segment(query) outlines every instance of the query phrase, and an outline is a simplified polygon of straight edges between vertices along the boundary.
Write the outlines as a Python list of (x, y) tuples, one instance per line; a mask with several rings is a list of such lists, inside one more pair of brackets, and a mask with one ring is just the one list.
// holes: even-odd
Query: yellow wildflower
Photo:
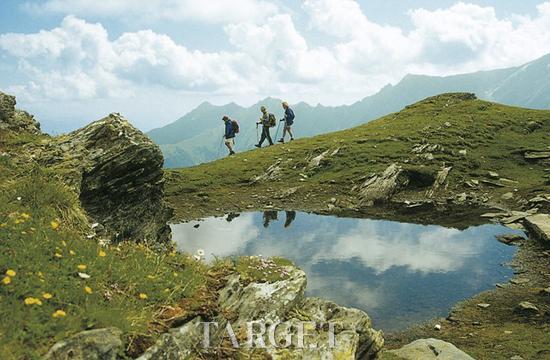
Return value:
[(8, 276), (13, 277), (17, 276), (16, 275), (16, 272), (14, 270), (10, 269), (8, 269), (5, 274)]
[(82, 271), (85, 270), (86, 270), (87, 266), (83, 264), (81, 264), (77, 266), (78, 270)]
[(54, 256), (58, 258), (62, 258), (63, 257), (62, 254), (58, 253), (55, 253)]
[(93, 293), (92, 289), (88, 286), (85, 286), (84, 290), (87, 294), (91, 294)]
[(29, 219), (30, 217), (31, 216), (27, 213), (22, 213), (20, 216), (24, 219)]
[(148, 296), (144, 293), (140, 293), (139, 296), (140, 299), (144, 300), (148, 298)]
[(53, 318), (65, 317), (66, 315), (65, 311), (61, 310), (56, 310), (52, 315)]
[(107, 256), (106, 255), (106, 252), (102, 250), (100, 250), (98, 254), (98, 256), (103, 257)]
[(57, 230), (59, 226), (59, 222), (55, 220), (51, 221), (50, 223), (52, 230)]
[(46, 292), (42, 294), (42, 297), (45, 299), (50, 299), (54, 296), (51, 294)]
[(44, 275), (43, 274), (40, 270), (37, 274), (39, 277), (43, 278)]
[(2, 280), (3, 281), (1, 281), (3, 285), (9, 285), (11, 282), (11, 278), (9, 276), (5, 276)]
[(64, 247), (68, 246), (67, 245), (66, 241), (62, 240), (62, 242), (61, 242)]
[(75, 254), (76, 256), (76, 252), (72, 250), (69, 250), (69, 254), (74, 256)]
[(40, 299), (32, 297), (26, 297), (24, 301), (25, 305), (42, 305), (42, 303)]
[(147, 275), (147, 278), (152, 280), (155, 279), (155, 276), (151, 275)]

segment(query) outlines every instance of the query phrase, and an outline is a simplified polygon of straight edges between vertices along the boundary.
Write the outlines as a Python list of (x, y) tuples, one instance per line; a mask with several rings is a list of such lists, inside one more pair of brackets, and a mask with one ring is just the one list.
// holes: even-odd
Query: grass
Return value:
[[(372, 122), (352, 129), (295, 141), (287, 144), (241, 153), (231, 157), (193, 167), (167, 171), (168, 198), (176, 208), (178, 217), (190, 218), (213, 214), (218, 207), (222, 211), (243, 209), (249, 206), (272, 204), (284, 206), (276, 197), (282, 190), (297, 187), (294, 199), (284, 199), (287, 205), (303, 209), (306, 203), (326, 206), (326, 200), (334, 196), (354, 198), (358, 195), (352, 190), (353, 186), (362, 183), (369, 174), (381, 172), (392, 162), (397, 162), (405, 168), (418, 170), (435, 175), (442, 166), (453, 166), (449, 179), (448, 193), (458, 193), (472, 190), (464, 183), (470, 179), (486, 179), (489, 171), (497, 171), (501, 177), (517, 181), (517, 195), (528, 197), (542, 189), (548, 189), (548, 177), (543, 163), (529, 163), (523, 159), (522, 152), (531, 149), (546, 150), (550, 141), (550, 111), (530, 110), (471, 99), (462, 94), (445, 94), (425, 100)], [(421, 143), (438, 144), (445, 150), (433, 153), (435, 159), (429, 160), (412, 153), (413, 146)], [(251, 179), (262, 174), (276, 162), (280, 168), (281, 174), (279, 180), (252, 183)], [(338, 149), (338, 153), (323, 160), (318, 168), (308, 168), (308, 160), (326, 151), (331, 152)], [(509, 188), (494, 188), (482, 185), (484, 191), (495, 197), (513, 190)], [(528, 122), (538, 122), (542, 128), (531, 132), (526, 129)], [(267, 195), (264, 201), (252, 201), (250, 194)], [(295, 131), (300, 132), (298, 118)], [(466, 150), (466, 155), (460, 155), (459, 150)]]
[[(275, 281), (281, 277), (253, 268), (264, 263), (251, 258), (233, 260), (236, 262), (209, 266), (187, 254), (170, 251), (154, 251), (146, 246), (130, 243), (103, 245), (98, 242), (80, 204), (76, 191), (64, 183), (56, 169), (44, 168), (17, 155), (25, 152), (23, 146), (49, 140), (46, 136), (27, 136), (1, 134), (0, 139), (0, 316), (0, 360), (40, 359), (55, 342), (83, 330), (115, 326), (122, 330), (125, 350), (121, 356), (135, 357), (153, 343), (160, 333), (197, 315), (209, 318), (217, 311), (216, 292), (224, 283), (225, 276), (239, 271), (247, 281)], [(270, 270), (287, 263), (279, 259), (267, 260)]]

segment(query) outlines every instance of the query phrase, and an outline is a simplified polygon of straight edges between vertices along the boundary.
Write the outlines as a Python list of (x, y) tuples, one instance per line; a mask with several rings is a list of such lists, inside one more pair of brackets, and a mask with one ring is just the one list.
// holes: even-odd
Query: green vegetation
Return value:
[[(83, 330), (115, 326), (123, 331), (127, 356), (135, 356), (150, 346), (158, 335), (177, 323), (201, 314), (207, 317), (216, 311), (216, 291), (227, 274), (240, 270), (252, 280), (271, 281), (275, 276), (266, 277), (260, 271), (246, 265), (259, 262), (253, 258), (236, 259), (236, 263), (210, 267), (188, 255), (170, 251), (158, 252), (134, 243), (102, 245), (91, 235), (93, 231), (80, 205), (76, 192), (61, 181), (53, 170), (27, 163), (16, 157), (0, 155), (0, 316), (2, 320), (0, 327), (0, 359), (39, 359), (55, 342)], [(37, 136), (33, 137), (1, 134), (0, 149), (13, 153), (29, 141), (47, 141), (46, 137)]]
[[(548, 55), (523, 66), (512, 68), (445, 77), (414, 75), (408, 75), (400, 82), (394, 86), (388, 85), (377, 93), (353, 104), (333, 107), (320, 105), (312, 106), (304, 103), (292, 104), (297, 116), (295, 127), (295, 134), (301, 137), (312, 136), (348, 128), (367, 122), (402, 108), (427, 97), (447, 92), (469, 92), (477, 94), (480, 98), (510, 105), (541, 109), (548, 108), (550, 102), (549, 93), (550, 76), (548, 72), (550, 57)], [(219, 147), (223, 128), (221, 118), (225, 114), (240, 121), (241, 132), (237, 139), (237, 151), (252, 149), (256, 139), (255, 123), (259, 115), (260, 106), (265, 105), (280, 118), (282, 117), (281, 100), (268, 98), (246, 109), (233, 103), (221, 106), (204, 103), (174, 122), (161, 128), (151, 130), (148, 134), (162, 149), (165, 159), (165, 166), (169, 168), (190, 166), (224, 157), (225, 151)]]
[[(545, 150), (550, 142), (550, 111), (522, 109), (473, 99), (463, 94), (448, 94), (427, 99), (402, 110), (356, 128), (300, 140), (285, 144), (238, 154), (232, 157), (190, 168), (167, 171), (169, 200), (176, 207), (178, 218), (190, 218), (250, 208), (258, 209), (267, 205), (308, 210), (323, 210), (331, 197), (353, 206), (358, 194), (352, 187), (362, 184), (369, 175), (381, 172), (394, 161), (407, 169), (433, 176), (444, 166), (453, 166), (448, 178), (449, 187), (438, 195), (442, 198), (473, 190), (466, 182), (472, 179), (490, 181), (489, 171), (497, 172), (501, 178), (512, 180), (512, 186), (498, 186), (480, 183), (476, 190), (498, 200), (506, 192), (514, 191), (516, 198), (528, 198), (548, 188), (548, 174), (544, 162), (529, 162), (522, 157), (526, 150)], [(420, 144), (439, 145), (439, 150), (433, 152), (433, 160), (411, 151)], [(266, 173), (270, 166), (279, 167), (273, 180), (251, 182), (254, 178)], [(310, 166), (310, 160), (324, 152), (328, 153), (318, 166)], [(425, 192), (412, 191), (401, 195), (409, 198), (425, 198)], [(284, 196), (289, 189), (296, 190), (291, 196)], [(531, 125), (536, 130), (528, 130)]]

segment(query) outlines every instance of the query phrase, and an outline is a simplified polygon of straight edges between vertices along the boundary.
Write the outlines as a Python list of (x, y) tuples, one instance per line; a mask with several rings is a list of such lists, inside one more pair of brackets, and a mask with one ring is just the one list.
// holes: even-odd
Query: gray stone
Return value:
[(526, 284), (530, 282), (530, 279), (524, 278), (514, 278), (510, 280), (510, 283), (517, 285), (522, 285)]
[[(119, 114), (110, 115), (83, 128), (56, 139), (52, 143), (52, 149), (41, 154), (41, 161), (52, 167), (63, 168), (69, 183), (80, 190), (80, 202), (93, 222), (101, 223), (106, 231), (99, 236), (106, 237), (115, 242), (126, 240), (149, 243), (168, 243), (170, 239), (170, 228), (167, 223), (173, 213), (164, 200), (163, 158), (160, 148)], [(63, 145), (71, 148), (71, 158), (56, 159), (57, 151)]]
[(512, 192), (508, 192), (501, 195), (501, 199), (506, 200), (510, 200), (514, 198), (514, 194)]
[(500, 177), (498, 173), (493, 171), (489, 171), (488, 174), (489, 177), (493, 179), (499, 179)]
[(382, 174), (373, 176), (364, 183), (360, 192), (360, 202), (362, 206), (370, 206), (390, 200), (393, 195), (408, 184), (409, 180), (404, 174), (403, 169), (398, 165), (394, 163), (387, 168)]
[(533, 304), (532, 303), (527, 301), (523, 301), (518, 304), (515, 308), (515, 312), (520, 313), (526, 315), (535, 315), (539, 313), (539, 309)]
[[(268, 324), (280, 322), (290, 324), (291, 333), (295, 335), (298, 323), (309, 321), (320, 323), (333, 322), (336, 347), (330, 347), (328, 328), (322, 327), (315, 327), (307, 330), (310, 343), (319, 345), (315, 349), (277, 348), (270, 346), (269, 338), (263, 340), (268, 347), (265, 351), (274, 359), (294, 359), (311, 358), (328, 359), (341, 357), (353, 359), (358, 358), (373, 359), (383, 346), (382, 333), (373, 329), (369, 316), (360, 310), (341, 307), (331, 302), (314, 298), (304, 298), (306, 283), (305, 272), (291, 266), (283, 268), (290, 275), (285, 279), (269, 283), (245, 283), (238, 274), (231, 275), (225, 287), (221, 289), (218, 304), (221, 314), (231, 314), (229, 323), (236, 334), (245, 327), (248, 321), (263, 320)], [(155, 345), (147, 350), (138, 360), (180, 359), (192, 355), (195, 349), (200, 348), (203, 341), (204, 325), (200, 318), (195, 318), (190, 322), (161, 336)], [(226, 328), (229, 320), (220, 315), (211, 320), (218, 323), (218, 327), (211, 326), (210, 344), (215, 349), (227, 335)], [(239, 353), (247, 354), (253, 350), (239, 343)], [(281, 333), (276, 332), (274, 337), (279, 340)]]
[(124, 348), (121, 339), (122, 331), (116, 328), (107, 328), (85, 331), (72, 336), (53, 345), (44, 358), (46, 360), (67, 360), (71, 359), (78, 360), (109, 360), (122, 359), (123, 352)]
[(550, 241), (550, 214), (537, 214), (535, 215), (527, 216), (524, 221), (525, 226), (529, 232), (529, 234), (540, 240), (546, 241)]
[(430, 338), (428, 339), (419, 339), (399, 349), (388, 351), (401, 359), (410, 360), (428, 360), (432, 359), (443, 360), (475, 360), (470, 356), (452, 344), (438, 339)]
[(522, 236), (517, 234), (502, 234), (504, 235), (500, 235), (496, 236), (497, 240), (502, 243), (509, 245), (513, 244), (514, 243), (522, 241), (526, 239)]
[(15, 97), (4, 93), (0, 91), (0, 130), (10, 130), (19, 133), (25, 132), (27, 133), (36, 134), (40, 133), (40, 125), (34, 118), (34, 117), (25, 111), (15, 109), (16, 101)]

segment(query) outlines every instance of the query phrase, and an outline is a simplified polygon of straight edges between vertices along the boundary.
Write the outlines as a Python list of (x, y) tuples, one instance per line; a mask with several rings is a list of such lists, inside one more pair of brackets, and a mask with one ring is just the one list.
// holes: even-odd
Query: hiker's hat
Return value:
[(227, 115), (224, 115), (222, 119), (223, 120), (225, 121), (230, 119), (229, 118)]
[(288, 107), (288, 105), (289, 107), (288, 102), (284, 101), (283, 100), (282, 105)]
[(265, 106), (261, 106), (260, 110), (263, 111), (267, 110), (266, 109), (266, 107)]

